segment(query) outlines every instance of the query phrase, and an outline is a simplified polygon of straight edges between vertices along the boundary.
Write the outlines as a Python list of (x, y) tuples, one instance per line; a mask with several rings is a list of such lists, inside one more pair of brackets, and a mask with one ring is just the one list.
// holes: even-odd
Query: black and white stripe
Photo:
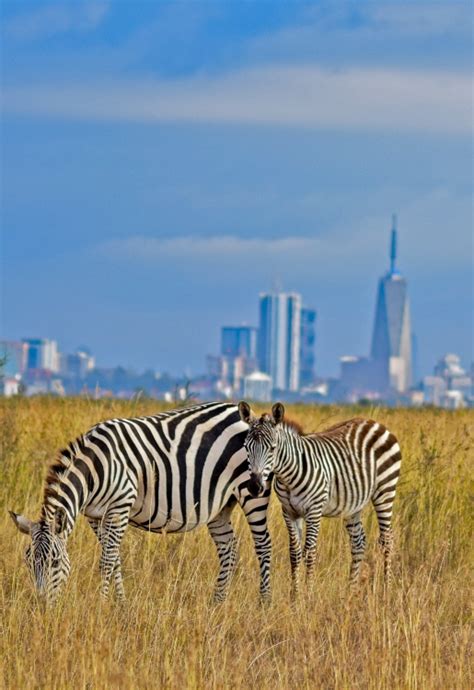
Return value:
[[(124, 595), (120, 559), (120, 543), (128, 524), (144, 530), (161, 533), (185, 532), (206, 524), (216, 545), (220, 568), (215, 594), (217, 601), (225, 597), (236, 559), (236, 541), (230, 518), (236, 503), (240, 504), (250, 526), (260, 566), (260, 592), (264, 597), (269, 595), (270, 543), (266, 515), (270, 492), (269, 481), (260, 497), (251, 496), (248, 489), (248, 464), (244, 444), (248, 426), (241, 421), (237, 406), (226, 403), (210, 403), (156, 415), (131, 419), (112, 419), (98, 424), (69, 445), (49, 471), (40, 521), (35, 523), (12, 512), (12, 517), (20, 530), (32, 534), (29, 562), (39, 588), (53, 600), (70, 569), (65, 566), (66, 550), (65, 543), (80, 512), (85, 515), (101, 543), (102, 594), (107, 597), (112, 577), (119, 597)], [(65, 557), (52, 559), (48, 554), (59, 549)], [(41, 533), (41, 539), (35, 541), (35, 533)]]
[[(351, 583), (357, 580), (366, 545), (366, 539), (361, 520), (361, 511), (371, 500), (377, 516), (379, 527), (379, 541), (383, 549), (385, 574), (389, 579), (392, 544), (391, 518), (401, 461), (400, 447), (396, 438), (387, 428), (375, 421), (357, 418), (346, 421), (322, 432), (305, 435), (296, 424), (284, 421), (284, 407), (280, 402), (273, 406), (271, 415), (265, 414), (258, 418), (254, 417), (247, 403), (241, 401), (239, 408), (242, 420), (250, 425), (245, 444), (248, 454), (251, 477), (249, 487), (256, 496), (262, 491), (272, 473), (275, 477), (275, 490), (282, 505), (283, 515), (289, 534), (293, 589), (297, 590), (299, 565), (304, 557), (307, 569), (310, 576), (314, 566), (316, 545), (322, 517), (342, 516), (350, 538), (352, 558), (350, 575)], [(303, 521), (306, 526), (303, 548), (303, 525)]]

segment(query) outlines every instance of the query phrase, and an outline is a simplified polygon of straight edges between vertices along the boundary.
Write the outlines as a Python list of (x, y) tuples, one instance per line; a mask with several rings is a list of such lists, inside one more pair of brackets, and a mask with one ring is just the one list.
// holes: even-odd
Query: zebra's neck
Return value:
[(58, 509), (64, 509), (67, 515), (66, 536), (68, 536), (72, 530), (78, 515), (86, 504), (89, 492), (88, 483), (79, 468), (72, 463), (65, 465), (62, 458), (59, 463), (50, 468), (46, 481), (42, 511), (42, 517), (48, 521), (52, 521)]
[(290, 487), (296, 478), (302, 461), (308, 455), (305, 452), (305, 440), (293, 427), (282, 424), (278, 431), (278, 436), (274, 469), (274, 473), (278, 479)]

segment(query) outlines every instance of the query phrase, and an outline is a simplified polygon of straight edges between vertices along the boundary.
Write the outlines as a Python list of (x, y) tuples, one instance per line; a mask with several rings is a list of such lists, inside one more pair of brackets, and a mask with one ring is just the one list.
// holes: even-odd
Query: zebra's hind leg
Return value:
[(392, 490), (375, 495), (372, 500), (377, 517), (379, 528), (379, 544), (382, 550), (384, 561), (384, 576), (387, 583), (391, 583), (392, 577), (391, 561), (393, 546), (393, 534), (391, 526), (393, 503), (396, 491)]
[(351, 549), (350, 585), (352, 586), (356, 584), (359, 577), (361, 564), (364, 558), (366, 546), (366, 537), (360, 517), (360, 513), (358, 513), (349, 517), (344, 520), (345, 527), (350, 537)]
[(208, 529), (213, 540), (216, 546), (220, 568), (214, 594), (214, 601), (217, 603), (221, 602), (226, 598), (230, 582), (235, 569), (237, 558), (237, 541), (232, 526), (230, 518), (235, 502), (230, 506), (226, 506), (218, 515), (215, 519), (208, 523)]
[(283, 515), (288, 532), (289, 538), (289, 543), (290, 561), (292, 582), (291, 589), (291, 595), (293, 599), (298, 594), (300, 581), (300, 567), (302, 559), (302, 547), (301, 543), (302, 537), (302, 528), (303, 518), (294, 519), (283, 510)]

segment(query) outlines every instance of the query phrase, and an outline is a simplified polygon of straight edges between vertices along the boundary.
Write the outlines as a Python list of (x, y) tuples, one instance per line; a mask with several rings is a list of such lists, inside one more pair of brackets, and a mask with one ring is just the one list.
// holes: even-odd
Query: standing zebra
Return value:
[(26, 558), (38, 592), (53, 602), (71, 569), (65, 544), (79, 513), (85, 514), (101, 545), (102, 594), (107, 598), (112, 576), (119, 599), (124, 597), (119, 545), (128, 524), (148, 531), (165, 533), (186, 532), (206, 523), (217, 550), (220, 567), (215, 593), (216, 601), (224, 600), (237, 557), (236, 542), (230, 519), (234, 506), (239, 503), (244, 511), (253, 537), (260, 568), (260, 592), (263, 597), (270, 596), (270, 539), (267, 527), (267, 509), (270, 493), (270, 482), (258, 498), (251, 495), (247, 487), (249, 476), (244, 442), (248, 428), (241, 420), (237, 406), (227, 403), (210, 403), (156, 415), (127, 419), (113, 419), (97, 424), (63, 450), (48, 473), (40, 519), (36, 523), (11, 511), (11, 516), (20, 531), (30, 535), (32, 540), (27, 549)]
[[(390, 562), (392, 543), (391, 518), (401, 461), (400, 447), (394, 435), (382, 425), (374, 421), (355, 418), (339, 424), (319, 433), (304, 435), (299, 427), (292, 422), (284, 421), (284, 406), (279, 402), (273, 406), (271, 415), (265, 414), (258, 418), (254, 417), (247, 402), (240, 402), (239, 407), (241, 419), (250, 426), (245, 442), (251, 475), (249, 488), (255, 496), (263, 491), (271, 474), (275, 474), (275, 489), (282, 505), (283, 516), (288, 530), (293, 593), (298, 590), (298, 571), (303, 556), (310, 577), (314, 568), (316, 546), (322, 516), (342, 516), (350, 538), (352, 559), (350, 573), (351, 584), (357, 580), (366, 545), (366, 539), (361, 520), (361, 511), (371, 499), (377, 516), (379, 527), (379, 542), (384, 552), (384, 571), (387, 579), (391, 577)], [(306, 524), (306, 532), (302, 549), (302, 533), (303, 519)]]

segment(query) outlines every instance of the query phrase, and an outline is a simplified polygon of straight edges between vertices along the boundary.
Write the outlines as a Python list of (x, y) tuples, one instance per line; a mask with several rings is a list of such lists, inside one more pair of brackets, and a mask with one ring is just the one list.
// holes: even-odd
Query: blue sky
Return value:
[(36, 2), (4, 0), (2, 7), (2, 272), (3, 298), (2, 335), (55, 337), (65, 351), (87, 343), (103, 366), (119, 363), (140, 368), (196, 373), (204, 370), (206, 354), (218, 351), (220, 326), (257, 321), (258, 293), (279, 281), (285, 288), (302, 292), (305, 302), (318, 310), (317, 368), (321, 374), (337, 374), (339, 355), (369, 352), (378, 276), (387, 270), (391, 212), (399, 216), (399, 266), (409, 282), (413, 324), (419, 344), (419, 374), (426, 374), (445, 351), (457, 351), (468, 365), (472, 357), (472, 276), (471, 11), (469, 3), (443, 2), (376, 3), (230, 2)]

